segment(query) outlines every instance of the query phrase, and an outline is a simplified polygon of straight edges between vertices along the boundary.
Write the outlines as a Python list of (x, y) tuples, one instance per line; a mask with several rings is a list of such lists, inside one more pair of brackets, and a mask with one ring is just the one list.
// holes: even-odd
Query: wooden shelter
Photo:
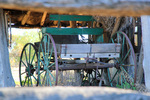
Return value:
[[(123, 16), (127, 16), (138, 17), (144, 15), (150, 15), (150, 1), (148, 0), (105, 0), (107, 1), (101, 0), (88, 0), (84, 1), (80, 0), (56, 0), (58, 1), (52, 0), (53, 1), (46, 0), (40, 1), (42, 0), (25, 0), (27, 1), (21, 0), (7, 0), (3, 1), (4, 0), (0, 1), (0, 9), (1, 7), (0, 14), (1, 12), (0, 21), (1, 30), (0, 33), (0, 47), (1, 45), (0, 54), (0, 66), (1, 71), (0, 72), (0, 76), (3, 81), (0, 82), (0, 86), (2, 87), (9, 86), (14, 86), (14, 84), (12, 76), (11, 76), (8, 52), (7, 47), (7, 41), (6, 37), (7, 29), (6, 25), (7, 19), (11, 24), (12, 27), (25, 28), (39, 28), (43, 26), (55, 26), (57, 22), (47, 20), (49, 14), (68, 14), (73, 15), (71, 14), (79, 15), (83, 15), (104, 16), (115, 16), (116, 18), (116, 23), (120, 23), (120, 17)], [(148, 43), (148, 38), (146, 37), (150, 35), (149, 31), (149, 27), (147, 27), (149, 24), (150, 17), (146, 16), (148, 17), (142, 17), (143, 33), (143, 41), (144, 55), (148, 55), (150, 51)], [(144, 62), (144, 69), (146, 70), (150, 70), (148, 67), (150, 64), (147, 62), (150, 60), (150, 56), (144, 56), (145, 61)], [(73, 27), (71, 23), (63, 23), (62, 21), (62, 25), (65, 26)], [(148, 71), (145, 71), (145, 76), (148, 76), (144, 79), (149, 80), (150, 80)], [(118, 28), (117, 24), (115, 24), (115, 28), (113, 29), (112, 33), (116, 32), (119, 28)], [(146, 87), (150, 87), (150, 82), (146, 80)]]

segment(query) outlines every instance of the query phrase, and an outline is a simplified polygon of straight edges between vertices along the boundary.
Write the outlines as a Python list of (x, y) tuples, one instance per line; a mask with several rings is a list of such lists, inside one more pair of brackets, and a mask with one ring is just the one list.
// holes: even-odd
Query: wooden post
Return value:
[(15, 86), (14, 80), (13, 80), (10, 67), (9, 58), (9, 54), (7, 46), (7, 42), (5, 34), (6, 29), (5, 31), (4, 17), (3, 10), (4, 9), (0, 9), (0, 87), (8, 87)]
[(70, 21), (70, 27), (72, 28), (76, 28), (77, 26), (76, 25), (76, 21)]
[(143, 52), (144, 56), (143, 59), (144, 57), (143, 62), (143, 66), (145, 78), (145, 84), (148, 89), (150, 89), (150, 40), (149, 42), (150, 38), (150, 16), (142, 16), (141, 18), (142, 28), (142, 32), (143, 40), (142, 38), (143, 42)]

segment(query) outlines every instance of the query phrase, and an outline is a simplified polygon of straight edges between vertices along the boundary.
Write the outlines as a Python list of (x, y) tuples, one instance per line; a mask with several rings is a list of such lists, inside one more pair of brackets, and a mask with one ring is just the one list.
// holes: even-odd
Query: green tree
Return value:
[[(15, 34), (12, 33), (12, 42), (11, 46), (12, 45), (10, 49), (9, 50), (10, 54), (9, 52), (10, 60), (11, 67), (18, 67), (19, 65), (19, 63), (21, 52), (23, 48), (26, 43), (31, 43), (38, 42), (40, 41), (41, 33), (40, 34), (37, 30), (33, 30), (29, 29), (31, 30), (26, 30), (24, 33), (20, 34), (19, 33)], [(17, 32), (17, 29), (16, 30)]]

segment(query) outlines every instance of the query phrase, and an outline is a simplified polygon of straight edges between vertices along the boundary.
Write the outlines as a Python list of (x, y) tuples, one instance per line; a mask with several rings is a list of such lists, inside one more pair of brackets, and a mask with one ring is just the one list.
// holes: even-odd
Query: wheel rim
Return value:
[(32, 43), (27, 43), (24, 47), (21, 54), (19, 66), (19, 71), (20, 85), (23, 86), (37, 86), (37, 79), (38, 81), (37, 76), (37, 75), (35, 71), (36, 71), (37, 67), (37, 57), (38, 59), (37, 53), (35, 47)]
[(51, 35), (47, 33), (45, 34), (44, 34), (40, 43), (38, 53), (38, 74), (39, 84), (42, 86), (52, 86), (57, 85), (58, 75), (58, 68), (57, 53), (55, 43)]
[[(121, 32), (118, 32), (111, 37), (111, 42), (114, 43), (119, 43), (121, 44), (120, 57), (118, 58), (114, 58), (113, 60), (116, 64), (115, 68), (116, 70), (114, 74), (112, 76), (110, 70), (111, 70), (113, 69), (108, 69), (108, 73), (110, 85), (113, 86), (114, 86), (114, 82), (116, 86), (122, 88), (132, 88), (134, 87), (134, 83), (136, 83), (136, 66), (137, 68), (135, 54), (131, 43), (129, 39), (125, 33)], [(130, 73), (132, 72), (132, 74), (128, 74)], [(118, 77), (118, 79), (115, 78)]]

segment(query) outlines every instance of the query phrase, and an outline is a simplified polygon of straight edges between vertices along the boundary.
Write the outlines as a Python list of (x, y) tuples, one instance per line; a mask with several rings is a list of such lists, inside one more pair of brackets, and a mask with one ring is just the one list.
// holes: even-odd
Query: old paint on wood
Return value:
[(121, 45), (120, 44), (108, 43), (103, 43), (101, 44), (62, 44), (60, 45), (61, 49), (61, 53), (65, 54), (64, 53), (66, 48), (66, 50), (67, 52), (65, 53), (70, 54), (86, 54), (91, 52), (92, 53), (119, 53), (120, 51), (120, 47)]
[(59, 53), (62, 59), (63, 58), (83, 58), (87, 57), (94, 58), (92, 57), (105, 58), (114, 58), (112, 57), (116, 58), (119, 57), (120, 51), (120, 46), (122, 45), (118, 44), (108, 43), (107, 44), (103, 43), (104, 44), (61, 44), (60, 47), (60, 53)]
[(65, 21), (95, 21), (95, 20), (92, 16), (78, 15), (50, 15), (50, 20), (54, 20)]
[(42, 33), (50, 33), (52, 35), (78, 35), (82, 34), (93, 35), (102, 35), (103, 33), (103, 29), (101, 28), (53, 28), (45, 27), (43, 28), (42, 29)]

